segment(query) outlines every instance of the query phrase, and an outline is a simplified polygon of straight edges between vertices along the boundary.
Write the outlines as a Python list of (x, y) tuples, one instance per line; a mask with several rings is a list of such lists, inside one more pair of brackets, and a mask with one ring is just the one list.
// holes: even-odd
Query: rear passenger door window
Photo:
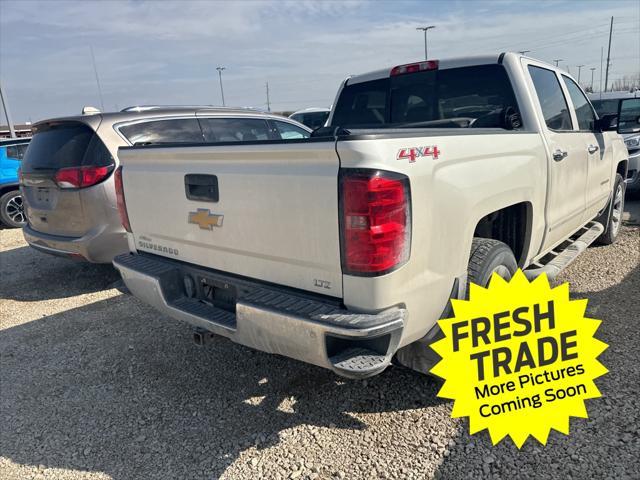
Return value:
[(554, 71), (531, 65), (528, 67), (542, 111), (544, 119), (548, 128), (557, 131), (569, 131), (573, 130), (570, 112), (559, 81)]
[(16, 145), (11, 145), (6, 147), (7, 157), (13, 160), (21, 161), (23, 158), (29, 144), (18, 144)]
[(173, 119), (146, 121), (128, 125), (121, 126), (119, 130), (127, 139), (132, 144), (180, 143), (201, 143), (204, 141), (202, 131), (196, 118), (184, 118), (182, 119)]
[(200, 118), (204, 138), (206, 142), (239, 142), (263, 140), (270, 140), (269, 128), (266, 121), (261, 119), (241, 118)]
[(272, 122), (275, 124), (278, 135), (279, 134), (280, 138), (284, 140), (309, 138), (310, 133), (303, 129), (287, 122), (277, 121)]
[(582, 91), (572, 79), (563, 75), (563, 79), (567, 88), (570, 97), (573, 104), (577, 119), (579, 130), (584, 131), (593, 131), (595, 119), (595, 114), (591, 105)]

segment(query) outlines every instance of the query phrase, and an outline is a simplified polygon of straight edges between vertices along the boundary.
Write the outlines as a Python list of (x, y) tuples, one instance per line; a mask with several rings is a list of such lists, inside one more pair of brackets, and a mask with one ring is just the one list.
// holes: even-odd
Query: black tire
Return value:
[(26, 216), (24, 212), (22, 197), (19, 190), (13, 190), (6, 193), (0, 197), (0, 219), (5, 226), (16, 228), (22, 228), (26, 223)]
[(608, 206), (603, 215), (596, 220), (604, 225), (605, 229), (602, 235), (597, 239), (597, 243), (604, 245), (609, 245), (615, 242), (619, 234), (622, 223), (622, 215), (624, 211), (625, 187), (624, 180), (620, 174), (616, 174), (611, 198)]
[[(473, 239), (468, 268), (468, 283), (474, 283), (481, 286), (486, 287), (490, 279), (493, 272), (495, 271), (507, 280), (510, 280), (517, 270), (518, 266), (514, 255), (511, 249), (503, 242), (496, 240), (477, 237)], [(469, 288), (467, 288), (467, 298), (469, 294)]]

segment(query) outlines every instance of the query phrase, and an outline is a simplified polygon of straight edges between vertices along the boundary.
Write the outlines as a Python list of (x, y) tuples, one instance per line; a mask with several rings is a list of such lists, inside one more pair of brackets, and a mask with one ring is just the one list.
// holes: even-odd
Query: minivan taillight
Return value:
[(131, 228), (127, 211), (126, 206), (125, 198), (123, 189), (122, 170), (122, 165), (116, 169), (114, 175), (114, 179), (116, 195), (117, 207), (120, 216), (121, 222), (123, 226), (127, 232), (131, 233)]
[(343, 273), (364, 276), (373, 276), (385, 274), (406, 263), (410, 254), (411, 227), (410, 208), (410, 191), (408, 177), (398, 173), (375, 170), (353, 169), (342, 169), (340, 176), (340, 200), (342, 263)]
[(107, 178), (113, 169), (113, 165), (107, 166), (90, 166), (74, 167), (60, 168), (55, 174), (54, 179), (57, 185), (63, 189), (75, 189), (93, 186)]

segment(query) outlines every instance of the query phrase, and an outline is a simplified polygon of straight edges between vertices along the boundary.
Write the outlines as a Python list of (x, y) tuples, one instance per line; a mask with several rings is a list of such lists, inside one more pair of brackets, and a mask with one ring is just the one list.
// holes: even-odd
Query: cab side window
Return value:
[(563, 79), (565, 83), (574, 106), (579, 128), (579, 130), (593, 131), (594, 123), (596, 118), (592, 107), (582, 91), (572, 79), (563, 75)]
[(541, 107), (546, 124), (549, 129), (560, 131), (571, 131), (573, 128), (569, 109), (558, 79), (554, 71), (543, 68), (530, 65), (528, 69), (532, 79)]

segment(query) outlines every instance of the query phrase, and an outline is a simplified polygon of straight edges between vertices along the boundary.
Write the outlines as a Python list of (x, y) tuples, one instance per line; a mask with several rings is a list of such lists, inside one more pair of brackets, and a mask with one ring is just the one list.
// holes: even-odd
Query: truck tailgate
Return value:
[(337, 297), (342, 295), (337, 184), (339, 164), (333, 141), (310, 141), (302, 143), (253, 144), (187, 147), (132, 147), (119, 149), (119, 157), (123, 166), (123, 184), (128, 214), (137, 249), (202, 266), (251, 278)]

